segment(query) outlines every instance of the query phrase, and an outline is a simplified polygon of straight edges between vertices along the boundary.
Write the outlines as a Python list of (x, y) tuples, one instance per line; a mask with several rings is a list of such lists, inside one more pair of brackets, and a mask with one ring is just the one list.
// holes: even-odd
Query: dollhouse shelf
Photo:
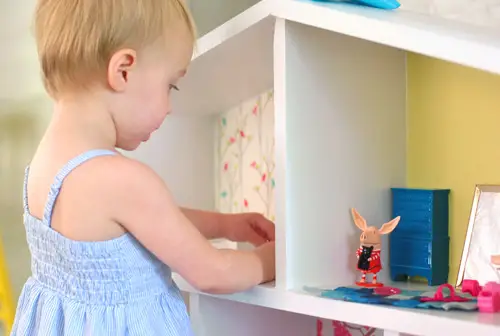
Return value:
[[(430, 335), (434, 336), (453, 335), (469, 335), (494, 336), (500, 334), (500, 314), (487, 314), (456, 312), (445, 312), (433, 310), (402, 309), (375, 305), (365, 305), (322, 298), (315, 296), (303, 291), (277, 289), (271, 284), (264, 284), (249, 291), (230, 295), (217, 295), (217, 297), (227, 300), (322, 318), (372, 326), (379, 329), (414, 335)], [(174, 279), (182, 290), (190, 293), (206, 295), (199, 292), (186, 282), (182, 277), (175, 275)]]
[(429, 56), (493, 73), (500, 74), (500, 32), (492, 28), (476, 26), (403, 10), (386, 11), (344, 4), (333, 4), (303, 0), (263, 0), (200, 38), (198, 41), (189, 74), (182, 83), (182, 91), (174, 99), (174, 109), (181, 113), (196, 114), (218, 113), (237, 104), (257, 92), (261, 92), (271, 87), (273, 83), (273, 42), (274, 18), (280, 18), (392, 47)]
[(293, 21), (362, 39), (408, 51), (417, 53), (494, 73), (500, 74), (500, 33), (498, 29), (478, 27), (468, 24), (451, 21), (436, 17), (402, 10), (390, 11), (379, 10), (342, 4), (330, 4), (322, 2), (312, 2), (304, 0), (283, 1), (282, 6), (277, 6), (274, 15)]
[[(214, 126), (226, 123), (215, 116), (241, 106), (242, 102), (273, 89), (273, 117), (274, 145), (273, 196), (276, 230), (276, 284), (259, 286), (248, 292), (219, 296), (200, 294), (180, 278), (176, 279), (181, 288), (193, 298), (190, 310), (196, 331), (205, 336), (232, 336), (311, 335), (317, 317), (376, 327), (393, 336), (403, 333), (418, 335), (500, 335), (500, 315), (397, 309), (323, 299), (299, 290), (315, 284), (351, 285), (355, 277), (353, 256), (359, 244), (359, 231), (353, 224), (349, 209), (355, 206), (371, 225), (380, 225), (391, 217), (391, 188), (407, 186), (407, 51), (421, 54), (500, 75), (500, 33), (492, 28), (475, 26), (402, 10), (386, 11), (350, 5), (298, 0), (262, 0), (200, 38), (187, 75), (179, 84), (181, 90), (172, 95), (174, 115), (179, 116), (177, 124), (168, 123), (155, 138), (159, 141), (146, 153), (183, 205), (214, 209), (216, 193), (214, 179), (215, 155)], [(382, 257), (384, 268), (378, 278), (385, 283), (388, 279), (389, 255), (384, 241)], [(183, 156), (181, 160), (169, 160), (158, 154), (176, 151)], [(255, 131), (253, 139), (260, 142), (259, 131)], [(252, 0), (231, 0), (248, 3)]]

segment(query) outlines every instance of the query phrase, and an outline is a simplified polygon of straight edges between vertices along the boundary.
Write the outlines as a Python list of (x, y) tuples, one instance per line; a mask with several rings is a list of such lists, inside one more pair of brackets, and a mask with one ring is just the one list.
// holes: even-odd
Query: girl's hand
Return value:
[(235, 242), (248, 242), (255, 246), (259, 246), (267, 242), (275, 240), (275, 228), (274, 223), (267, 219), (262, 215), (258, 213), (242, 213), (238, 214), (223, 214), (224, 237)]

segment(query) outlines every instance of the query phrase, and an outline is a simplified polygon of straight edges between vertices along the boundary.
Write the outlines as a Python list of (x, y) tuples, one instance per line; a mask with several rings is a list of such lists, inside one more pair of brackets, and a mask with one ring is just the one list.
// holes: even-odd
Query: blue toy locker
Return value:
[(429, 286), (433, 286), (447, 283), (449, 270), (449, 189), (424, 189), (392, 188), (393, 217), (401, 216), (400, 222), (389, 238), (389, 255), (391, 278), (394, 281), (405, 279), (409, 276), (421, 276), (427, 278)]

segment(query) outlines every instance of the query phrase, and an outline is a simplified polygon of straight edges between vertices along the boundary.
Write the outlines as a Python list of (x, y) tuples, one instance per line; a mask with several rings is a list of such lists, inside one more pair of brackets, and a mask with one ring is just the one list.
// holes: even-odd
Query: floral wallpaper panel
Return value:
[(217, 181), (217, 210), (227, 213), (244, 212), (258, 212), (263, 214), (268, 218), (274, 221), (274, 195), (273, 191), (274, 185), (274, 117), (273, 92), (265, 92), (226, 112), (221, 114), (217, 129)]

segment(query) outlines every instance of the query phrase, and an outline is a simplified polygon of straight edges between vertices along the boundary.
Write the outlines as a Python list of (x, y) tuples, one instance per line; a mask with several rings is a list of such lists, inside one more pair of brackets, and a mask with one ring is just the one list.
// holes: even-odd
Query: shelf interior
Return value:
[(396, 49), (295, 23), (287, 22), (285, 43), (287, 52), (286, 113), (286, 229), (288, 270), (287, 275), (287, 287), (292, 287), (332, 282), (352, 283), (354, 279), (354, 262), (351, 257), (359, 245), (359, 230), (354, 226), (349, 209), (355, 206), (367, 220), (369, 225), (379, 226), (390, 219), (390, 187), (406, 185), (406, 84), (405, 53)]
[[(498, 76), (404, 51), (405, 43), (402, 49), (383, 45), (384, 39), (375, 41), (375, 32), (365, 32), (364, 39), (352, 37), (358, 28), (340, 34), (330, 31), (333, 26), (322, 16), (304, 24), (287, 21), (275, 27), (275, 18), (266, 16), (226, 40), (215, 41), (208, 32), (204, 45), (213, 45), (194, 58), (193, 65), (174, 104), (182, 118), (203, 118), (206, 129), (197, 135), (193, 126), (191, 142), (204, 141), (202, 147), (190, 146), (192, 157), (206, 150), (217, 153), (211, 158), (197, 159), (197, 170), (203, 170), (203, 177), (197, 176), (197, 183), (208, 182), (203, 188), (204, 200), (197, 202), (225, 212), (250, 211), (256, 209), (272, 218), (272, 211), (284, 212), (276, 218), (279, 241), (276, 287), (269, 290), (282, 291), (288, 289), (298, 292), (302, 287), (328, 283), (333, 287), (353, 283), (357, 276), (354, 253), (359, 244), (359, 231), (353, 224), (349, 209), (355, 206), (369, 223), (378, 227), (390, 219), (391, 208), (390, 187), (454, 188), (460, 196), (453, 196), (457, 207), (468, 208), (470, 201), (467, 185), (458, 183), (485, 178), (494, 182), (496, 174), (484, 175), (484, 170), (458, 163), (457, 159), (466, 160), (464, 152), (452, 156), (451, 148), (464, 148), (464, 142), (476, 137), (481, 142), (471, 141), (477, 148), (488, 142), (481, 151), (485, 163), (495, 160), (491, 170), (500, 171), (500, 164), (495, 155), (497, 139), (488, 125), (498, 125), (494, 116), (495, 96), (492, 92), (500, 90)], [(258, 118), (252, 112), (257, 100), (274, 92), (275, 122), (269, 120), (260, 125), (266, 129), (266, 137), (276, 136), (273, 192), (265, 198), (274, 197), (274, 210), (265, 209), (256, 188), (264, 175), (255, 168), (244, 150), (251, 135), (253, 145), (257, 142), (259, 128), (238, 125), (247, 113), (256, 123)], [(473, 28), (459, 32), (461, 24), (408, 13), (393, 14), (348, 8), (343, 14), (355, 23), (355, 16), (364, 14), (375, 27), (404, 25), (407, 16), (414, 19), (411, 31), (424, 31), (426, 21), (437, 23), (441, 37), (448, 31), (455, 31), (460, 38), (470, 41)], [(243, 325), (252, 325), (254, 320), (241, 318), (249, 308), (201, 295), (198, 299), (220, 316), (231, 314)], [(229, 183), (220, 183), (226, 161), (228, 157), (228, 168), (241, 167), (244, 177), (235, 169), (239, 183), (228, 198)], [(461, 248), (460, 231), (464, 224), (452, 218), (451, 230), (453, 249)], [(236, 151), (220, 157), (220, 149), (233, 137)], [(388, 250), (383, 250), (383, 263), (386, 267), (379, 278), (386, 283), (388, 276)], [(469, 128), (478, 125), (477, 114), (486, 118), (481, 130), (467, 134)], [(232, 130), (220, 137), (224, 117)], [(257, 292), (241, 301), (266, 300)], [(456, 129), (457, 122), (461, 123), (460, 132), (453, 135), (441, 129)], [(479, 34), (478, 42), (488, 43), (490, 34)], [(265, 308), (252, 308), (261, 317), (269, 313)], [(245, 206), (245, 196), (248, 192), (253, 196)], [(423, 67), (416, 66), (418, 59), (425, 59)], [(490, 326), (499, 325), (497, 320), (484, 324)], [(466, 151), (469, 158), (475, 155), (472, 149)], [(209, 327), (218, 331), (218, 323)], [(459, 110), (459, 118), (452, 117)], [(216, 128), (215, 135), (208, 135)], [(270, 306), (277, 304), (265, 301)]]
[[(180, 91), (173, 98), (173, 110), (177, 113), (189, 115), (219, 114), (236, 106), (245, 100), (272, 87), (273, 83), (273, 41), (274, 19), (270, 17), (266, 17), (226, 40), (224, 35), (225, 27), (220, 27), (218, 31), (221, 35), (211, 33), (200, 40), (200, 47), (204, 49), (206, 45), (215, 46), (193, 60), (186, 76), (180, 83)], [(237, 16), (229, 25), (238, 26), (242, 23)], [(219, 41), (223, 34), (224, 41)]]

